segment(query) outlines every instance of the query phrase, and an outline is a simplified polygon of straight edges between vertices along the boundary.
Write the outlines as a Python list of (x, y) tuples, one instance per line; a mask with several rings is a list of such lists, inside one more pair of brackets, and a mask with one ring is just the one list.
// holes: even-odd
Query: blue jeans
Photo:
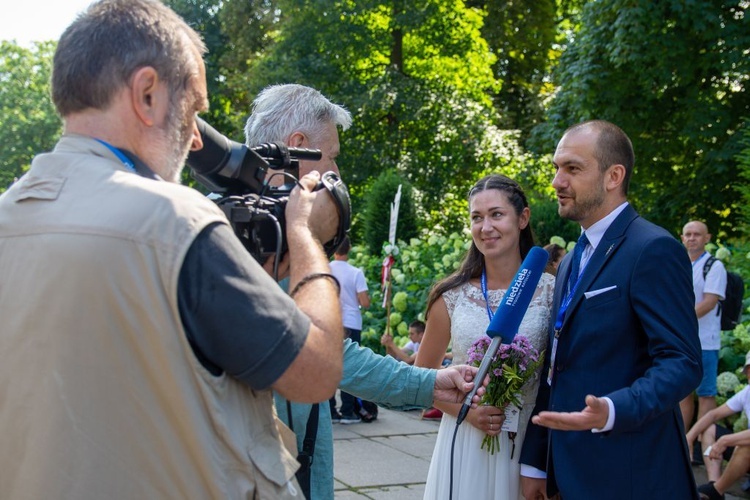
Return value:
[(718, 355), (719, 350), (702, 350), (703, 377), (700, 384), (696, 390), (696, 394), (700, 397), (708, 397), (717, 395)]

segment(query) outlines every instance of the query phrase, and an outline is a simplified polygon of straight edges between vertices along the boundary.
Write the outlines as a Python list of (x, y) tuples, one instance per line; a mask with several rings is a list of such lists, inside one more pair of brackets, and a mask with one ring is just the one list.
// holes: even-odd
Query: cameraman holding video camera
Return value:
[[(339, 151), (338, 126), (345, 130), (351, 125), (351, 115), (346, 109), (331, 102), (317, 90), (297, 84), (285, 84), (266, 87), (255, 99), (252, 112), (245, 127), (246, 143), (248, 147), (267, 142), (280, 142), (290, 147), (320, 149), (322, 154), (321, 161), (299, 161), (299, 175), (315, 172), (339, 171), (336, 162)], [(454, 382), (476, 372), (475, 367), (455, 366), (440, 370), (415, 367), (400, 362), (389, 356), (383, 357), (347, 338), (344, 342), (343, 376), (338, 388), (355, 396), (392, 408), (401, 408), (417, 406), (430, 407), (434, 400), (461, 402), (453, 392), (445, 392)], [(303, 463), (301, 482), (304, 490), (308, 490), (304, 481), (309, 481), (310, 491), (307, 500), (320, 500), (334, 498), (333, 467), (333, 436), (331, 414), (328, 403), (312, 405), (308, 404), (289, 403), (282, 394), (276, 393), (275, 398), (277, 413), (288, 425), (290, 413), (299, 448), (303, 456), (310, 455)], [(483, 394), (485, 388), (479, 388), (479, 395)]]
[(308, 227), (312, 206), (325, 191), (311, 192), (321, 176), (314, 172), (301, 178), (286, 207), (292, 297), (284, 293), (239, 243), (220, 208), (196, 191), (177, 184), (188, 150), (202, 146), (194, 119), (207, 105), (204, 47), (201, 37), (170, 9), (154, 0), (102, 0), (89, 6), (61, 35), (54, 58), (52, 97), (64, 124), (64, 133), (53, 152), (36, 156), (28, 173), (0, 196), (0, 310), (4, 323), (0, 337), (2, 402), (0, 406), (0, 498), (300, 498), (295, 457), (284, 448), (274, 415), (270, 388), (290, 399), (311, 402), (328, 400), (341, 376), (342, 329), (335, 281), (317, 235)]

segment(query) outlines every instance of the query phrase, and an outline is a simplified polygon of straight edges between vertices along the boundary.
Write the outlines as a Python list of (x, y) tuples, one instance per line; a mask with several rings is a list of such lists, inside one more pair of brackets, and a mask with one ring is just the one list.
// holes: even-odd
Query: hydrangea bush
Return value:
[[(423, 321), (429, 290), (435, 282), (452, 272), (457, 268), (470, 244), (469, 232), (454, 232), (447, 236), (432, 235), (421, 238), (413, 238), (408, 242), (398, 241), (399, 253), (395, 257), (396, 261), (391, 270), (392, 296), (390, 314), (390, 328), (396, 344), (402, 347), (408, 340), (408, 324), (418, 319)], [(371, 300), (371, 307), (363, 313), (362, 345), (384, 355), (385, 351), (379, 340), (386, 328), (386, 310), (383, 306), (384, 291), (381, 287), (381, 276), (383, 255), (370, 255), (363, 246), (355, 246), (350, 254), (350, 264), (363, 269), (367, 279)]]

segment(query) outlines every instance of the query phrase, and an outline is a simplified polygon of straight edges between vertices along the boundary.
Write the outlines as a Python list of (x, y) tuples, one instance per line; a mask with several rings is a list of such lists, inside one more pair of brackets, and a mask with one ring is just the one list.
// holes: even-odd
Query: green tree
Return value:
[(644, 216), (665, 227), (675, 229), (690, 218), (702, 218), (718, 233), (735, 234), (738, 211), (738, 193), (732, 188), (739, 180), (735, 156), (740, 150), (738, 129), (750, 112), (750, 96), (747, 87), (750, 62), (746, 55), (750, 45), (750, 13), (745, 1), (703, 0), (690, 1), (609, 0), (586, 3), (582, 10), (581, 27), (563, 54), (555, 76), (559, 89), (548, 111), (548, 122), (535, 129), (533, 145), (537, 151), (552, 152), (563, 130), (573, 123), (592, 118), (607, 119), (621, 126), (632, 139), (636, 153), (636, 171), (631, 188), (631, 199)]
[[(185, 19), (188, 24), (201, 34), (208, 51), (204, 56), (209, 104), (209, 110), (201, 115), (207, 122), (221, 133), (237, 142), (244, 143), (243, 127), (248, 116), (254, 95), (250, 92), (247, 83), (253, 77), (249, 67), (251, 61), (259, 56), (271, 41), (278, 15), (277, 0), (164, 0), (168, 5)], [(208, 190), (192, 177), (190, 169), (184, 169), (182, 182), (203, 191)]]
[(740, 134), (740, 143), (742, 148), (735, 158), (738, 165), (740, 181), (734, 186), (740, 198), (739, 207), (739, 212), (740, 216), (738, 228), (745, 237), (750, 233), (750, 119), (746, 121)]
[(525, 138), (533, 126), (543, 121), (544, 108), (543, 101), (553, 91), (547, 79), (551, 65), (560, 53), (555, 43), (558, 39), (558, 0), (537, 0), (533, 2), (513, 0), (475, 0), (466, 3), (486, 10), (487, 14), (482, 33), (497, 59), (493, 66), (494, 75), (503, 85), (492, 96), (503, 128), (521, 130)]
[[(217, 14), (222, 31), (226, 38), (226, 46), (219, 59), (221, 69), (222, 101), (221, 109), (230, 116), (230, 122), (241, 131), (249, 114), (255, 94), (248, 82), (257, 79), (251, 70), (252, 62), (260, 57), (275, 40), (279, 18), (278, 0), (224, 0)], [(238, 138), (244, 143), (244, 137)]]
[(206, 67), (209, 102), (209, 111), (203, 115), (210, 124), (225, 135), (239, 142), (244, 142), (242, 130), (250, 109), (253, 96), (246, 83), (254, 78), (249, 68), (250, 62), (262, 52), (271, 41), (275, 24), (278, 20), (277, 0), (165, 0), (167, 4), (185, 19), (203, 38), (208, 50), (204, 57)]
[[(400, 252), (391, 271), (393, 304), (391, 320), (391, 330), (398, 343), (402, 343), (408, 335), (408, 323), (416, 319), (424, 320), (425, 309), (429, 291), (435, 282), (454, 271), (459, 265), (470, 245), (471, 237), (463, 232), (456, 232), (446, 236), (432, 234), (406, 240), (399, 239), (398, 244)], [(381, 275), (383, 256), (379, 248), (376, 254), (370, 254), (365, 247), (355, 247), (350, 255), (350, 263), (364, 270), (372, 299), (370, 308), (363, 314), (362, 345), (371, 348), (376, 352), (385, 353), (379, 339), (385, 331), (387, 320), (383, 300), (384, 291), (381, 286)]]
[(52, 149), (61, 133), (61, 121), (56, 113), (50, 97), (50, 79), (53, 55), (56, 46), (56, 42), (39, 42), (28, 48), (20, 46), (13, 42), (1, 41), (0, 46), (0, 145), (0, 192), (5, 190), (13, 181), (27, 170), (34, 156)]

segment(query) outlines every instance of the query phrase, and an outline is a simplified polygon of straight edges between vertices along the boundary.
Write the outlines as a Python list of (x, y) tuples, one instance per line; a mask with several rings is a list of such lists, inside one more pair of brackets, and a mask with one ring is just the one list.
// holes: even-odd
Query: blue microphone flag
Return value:
[(539, 281), (548, 261), (548, 254), (543, 248), (535, 246), (529, 252), (507, 290), (486, 331), (487, 335), (491, 338), (499, 336), (504, 344), (510, 344), (513, 340), (532, 299)]
[(465, 418), (471, 406), (471, 402), (478, 389), (482, 384), (492, 362), (502, 343), (509, 344), (513, 341), (533, 297), (535, 290), (548, 261), (548, 254), (543, 248), (536, 246), (530, 250), (507, 290), (487, 329), (487, 334), (492, 340), (481, 362), (474, 380), (475, 384), (473, 388), (467, 395), (457, 417), (457, 425), (460, 425)]

